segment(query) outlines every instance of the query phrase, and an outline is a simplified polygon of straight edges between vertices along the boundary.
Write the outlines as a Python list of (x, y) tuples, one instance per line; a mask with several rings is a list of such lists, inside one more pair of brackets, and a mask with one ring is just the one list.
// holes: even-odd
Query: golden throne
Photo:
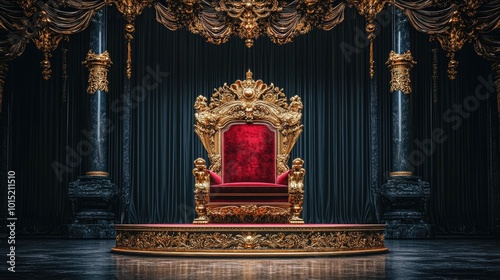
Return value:
[(254, 81), (249, 70), (244, 81), (238, 80), (229, 86), (225, 84), (214, 92), (208, 106), (206, 97), (198, 96), (195, 105), (195, 130), (208, 154), (211, 165), (207, 169), (205, 160), (201, 158), (195, 159), (193, 173), (195, 180), (195, 198), (197, 217), (193, 223), (304, 223), (300, 216), (302, 209), (304, 188), (303, 183), (305, 172), (302, 158), (293, 159), (291, 170), (287, 164), (290, 152), (302, 131), (301, 117), (302, 103), (299, 96), (292, 97), (289, 105), (283, 91), (272, 84), (268, 86), (260, 80)]

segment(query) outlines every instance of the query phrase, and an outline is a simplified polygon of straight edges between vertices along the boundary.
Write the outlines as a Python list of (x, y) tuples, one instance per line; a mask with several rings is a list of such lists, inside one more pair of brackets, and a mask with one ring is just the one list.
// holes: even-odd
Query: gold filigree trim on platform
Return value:
[(87, 93), (92, 94), (96, 93), (99, 90), (104, 92), (108, 92), (108, 83), (107, 76), (109, 68), (112, 63), (108, 52), (106, 51), (100, 54), (96, 54), (90, 50), (87, 55), (86, 60), (82, 63), (89, 69), (89, 78), (87, 90)]
[(198, 233), (163, 231), (157, 232), (118, 231), (116, 238), (116, 248), (127, 249), (169, 251), (186, 252), (200, 250), (204, 251), (215, 250), (243, 250), (249, 252), (254, 252), (270, 250), (276, 251), (285, 250), (318, 251), (323, 251), (334, 250), (338, 251), (359, 250), (367, 250), (377, 248), (384, 248), (384, 236), (382, 232), (373, 232), (355, 231), (347, 232), (343, 231), (331, 232), (279, 232), (275, 233), (257, 232), (243, 232), (239, 233), (225, 232), (214, 232)]
[(207, 210), (207, 215), (212, 223), (287, 223), (290, 218), (290, 211), (288, 208), (284, 208), (272, 206), (243, 205), (242, 205), (240, 206), (209, 207)]
[(405, 94), (412, 93), (410, 73), (410, 69), (417, 63), (413, 59), (413, 58), (409, 49), (403, 54), (398, 54), (393, 51), (390, 52), (389, 58), (386, 63), (390, 69), (391, 73), (390, 87), (390, 91), (393, 92), (400, 90)]

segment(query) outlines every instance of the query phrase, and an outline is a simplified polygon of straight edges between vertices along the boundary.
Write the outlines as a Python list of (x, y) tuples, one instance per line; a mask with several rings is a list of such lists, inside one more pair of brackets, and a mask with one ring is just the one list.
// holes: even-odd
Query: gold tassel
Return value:
[(375, 64), (374, 57), (374, 44), (373, 40), (370, 40), (370, 52), (369, 56), (370, 62), (370, 71), (369, 69), (370, 74), (370, 78), (373, 79), (375, 71), (375, 67), (374, 62)]
[[(61, 74), (62, 82), (62, 102), (65, 103), (66, 103), (67, 99), (67, 80), (68, 76), (67, 57), (68, 50), (65, 45), (62, 49), (62, 76)], [(68, 36), (64, 39), (67, 41), (68, 40)]]
[(127, 57), (126, 74), (128, 79), (130, 80), (132, 74), (132, 70), (131, 61), (132, 61), (131, 54), (131, 43), (132, 42), (128, 41), (127, 46)]

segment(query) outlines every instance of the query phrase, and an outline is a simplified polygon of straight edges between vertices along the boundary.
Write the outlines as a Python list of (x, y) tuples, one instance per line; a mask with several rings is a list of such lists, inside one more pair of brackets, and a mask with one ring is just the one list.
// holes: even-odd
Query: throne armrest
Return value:
[(210, 184), (213, 185), (217, 185), (222, 184), (222, 178), (216, 173), (210, 170), (207, 170), (210, 176)]

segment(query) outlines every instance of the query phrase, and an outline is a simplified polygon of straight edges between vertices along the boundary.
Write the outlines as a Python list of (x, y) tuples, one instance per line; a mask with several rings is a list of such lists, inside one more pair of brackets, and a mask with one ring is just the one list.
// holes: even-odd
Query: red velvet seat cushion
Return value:
[(243, 182), (239, 183), (231, 183), (216, 185), (212, 185), (210, 188), (210, 202), (242, 202), (253, 203), (276, 202), (288, 202), (288, 187), (289, 186), (269, 183), (255, 182)]

